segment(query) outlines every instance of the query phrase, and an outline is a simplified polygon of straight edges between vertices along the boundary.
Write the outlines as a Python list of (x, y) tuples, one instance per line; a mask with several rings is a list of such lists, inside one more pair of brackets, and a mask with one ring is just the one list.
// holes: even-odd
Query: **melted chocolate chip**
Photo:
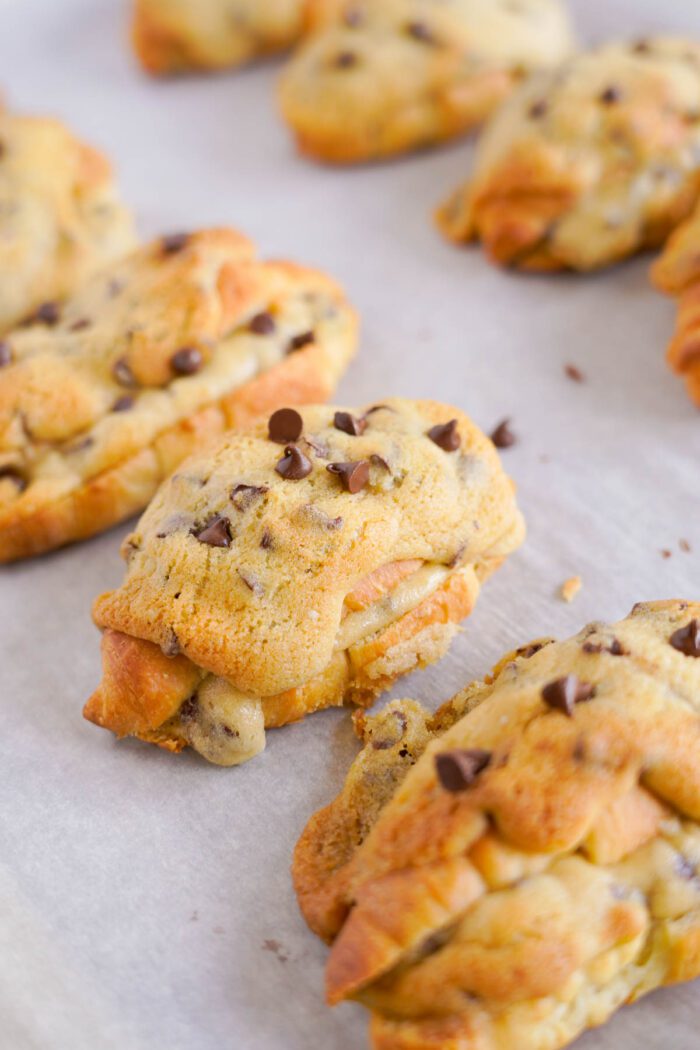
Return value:
[(358, 61), (358, 57), (354, 52), (345, 50), (338, 53), (333, 61), (333, 66), (338, 69), (350, 69), (357, 65)]
[(438, 424), (434, 426), (427, 431), (427, 437), (440, 448), (447, 452), (456, 451), (460, 446), (460, 439), (457, 430), (457, 420), (454, 419), (444, 424)]
[(203, 364), (203, 356), (200, 350), (195, 347), (184, 347), (175, 352), (170, 359), (171, 368), (175, 374), (183, 376), (192, 375), (199, 371)]
[(111, 411), (116, 413), (127, 411), (134, 407), (135, 401), (134, 397), (129, 395), (125, 395), (120, 397), (113, 403)]
[(353, 416), (350, 412), (338, 411), (334, 415), (334, 427), (340, 431), (352, 436), (360, 436), (365, 430), (368, 424), (366, 418), (360, 418)]
[(38, 307), (32, 316), (31, 321), (51, 326), (57, 324), (60, 319), (60, 309), (59, 304), (53, 301), (47, 301)]
[(406, 26), (406, 31), (413, 39), (422, 43), (433, 45), (437, 43), (436, 39), (428, 25), (420, 21), (411, 21)]
[(180, 721), (185, 723), (187, 722), (194, 721), (198, 715), (199, 703), (197, 694), (195, 693), (182, 704), (179, 711), (179, 715)]
[(531, 644), (521, 647), (516, 650), (516, 656), (526, 659), (530, 658), (542, 649), (546, 643), (531, 643)]
[(90, 327), (91, 323), (90, 319), (84, 317), (76, 320), (69, 325), (69, 331), (73, 332), (77, 332), (82, 331)]
[(4, 341), (0, 341), (0, 368), (7, 366), (12, 362), (12, 353), (10, 345)]
[(285, 449), (285, 455), (276, 465), (275, 470), (279, 475), (287, 480), (297, 481), (303, 479), (311, 473), (313, 468), (311, 463), (296, 445), (288, 445)]
[(370, 461), (372, 465), (379, 467), (391, 473), (391, 469), (389, 464), (386, 459), (377, 453), (370, 454)]
[(700, 658), (700, 621), (697, 619), (692, 619), (686, 626), (679, 629), (672, 634), (670, 639), (670, 643), (673, 648), (687, 656), (691, 657)]
[(626, 655), (626, 652), (618, 639), (614, 638), (608, 646), (605, 646), (601, 643), (596, 643), (588, 641), (583, 644), (582, 651), (588, 654), (598, 654), (603, 652), (607, 652), (611, 655), (617, 656)]
[(539, 119), (545, 116), (548, 111), (548, 103), (544, 100), (540, 99), (531, 105), (528, 111), (528, 115), (533, 119)]
[(230, 496), (231, 501), (238, 511), (243, 512), (260, 497), (267, 493), (269, 490), (267, 486), (255, 486), (243, 484), (238, 484), (232, 490)]
[(260, 547), (263, 549), (268, 550), (272, 549), (273, 545), (273, 537), (271, 531), (267, 528), (264, 528), (260, 542)]
[(135, 378), (131, 368), (127, 360), (123, 356), (115, 361), (112, 367), (112, 375), (119, 384), (125, 387), (132, 387), (136, 386)]
[(300, 350), (306, 346), (315, 342), (315, 334), (312, 329), (298, 334), (292, 337), (288, 344), (286, 352), (289, 354)]
[(223, 516), (215, 516), (206, 523), (203, 528), (192, 533), (199, 542), (210, 546), (228, 548), (231, 543), (230, 521)]
[(633, 44), (632, 49), (633, 53), (638, 54), (647, 54), (651, 51), (651, 47), (649, 41), (645, 39), (640, 39)]
[(605, 105), (612, 105), (618, 103), (621, 99), (622, 95), (620, 89), (614, 85), (610, 85), (600, 94), (599, 99), (600, 102)]
[(185, 248), (189, 241), (189, 234), (182, 232), (164, 236), (161, 241), (161, 249), (164, 255), (176, 254)]
[(495, 447), (502, 450), (511, 447), (516, 443), (517, 439), (515, 435), (510, 428), (510, 420), (506, 419), (501, 422), (494, 430), (490, 436), (491, 440)]
[(249, 331), (257, 335), (269, 335), (275, 332), (276, 328), (276, 323), (272, 315), (268, 312), (260, 312), (253, 317), (249, 323)]
[(491, 752), (480, 749), (453, 749), (455, 750), (440, 753), (435, 756), (435, 763), (438, 780), (444, 789), (452, 793), (457, 793), (465, 790), (473, 784), (481, 772), (489, 766), (492, 758)]
[(292, 408), (280, 408), (271, 415), (268, 422), (268, 435), (270, 440), (279, 444), (286, 444), (297, 441), (303, 432), (303, 420), (299, 412)]
[(27, 480), (17, 468), (9, 465), (7, 466), (0, 466), (0, 480), (6, 479), (15, 484), (19, 492), (23, 492), (27, 487)]
[(358, 8), (350, 7), (343, 12), (343, 21), (346, 26), (350, 28), (355, 28), (362, 24), (363, 20), (364, 20), (362, 11)]
[(594, 687), (588, 683), (580, 681), (575, 674), (569, 674), (550, 683), (542, 689), (542, 698), (548, 706), (561, 711), (569, 717), (573, 715), (575, 704), (590, 700), (594, 694)]
[(240, 579), (245, 585), (255, 596), (259, 597), (264, 594), (264, 590), (262, 586), (255, 576), (251, 573), (238, 568), (237, 572)]
[(344, 462), (328, 464), (326, 468), (328, 472), (338, 476), (345, 490), (355, 495), (365, 487), (369, 479), (369, 461), (363, 460), (354, 462)]

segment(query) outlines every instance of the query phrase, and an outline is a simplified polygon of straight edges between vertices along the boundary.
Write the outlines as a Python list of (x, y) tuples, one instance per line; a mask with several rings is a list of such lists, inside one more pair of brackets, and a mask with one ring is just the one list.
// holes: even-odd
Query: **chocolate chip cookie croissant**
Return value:
[(357, 319), (338, 286), (325, 275), (290, 263), (258, 261), (248, 239), (233, 231), (221, 229), (167, 237), (146, 246), (94, 277), (62, 306), (39, 312), (33, 325), (13, 330), (0, 343), (0, 562), (35, 554), (94, 534), (144, 508), (164, 477), (188, 454), (216, 435), (280, 404), (329, 397), (356, 347)]
[(689, 395), (700, 407), (700, 209), (696, 209), (695, 213), (674, 232), (662, 254), (652, 268), (652, 281), (659, 289), (676, 298), (678, 307), (675, 331), (667, 349), (667, 360), (672, 370), (685, 379)]
[(609, 44), (576, 56), (556, 70), (532, 77), (496, 115), (479, 142), (474, 173), (438, 212), (438, 222), (447, 237), (458, 242), (480, 240), (492, 261), (525, 270), (592, 270), (610, 264), (641, 250), (660, 246), (679, 222), (691, 211), (700, 190), (700, 43), (680, 38), (653, 38), (629, 44)]
[(96, 150), (77, 139), (65, 126), (53, 119), (19, 116), (3, 110), (0, 104), (0, 336), (14, 325), (27, 320), (38, 308), (47, 313), (54, 309), (54, 301), (71, 293), (90, 275), (133, 247), (134, 235), (130, 216), (118, 199), (108, 160)]
[(430, 145), (465, 132), (482, 122), (530, 71), (557, 65), (571, 51), (572, 39), (564, 5), (557, 0), (453, 0), (449, 3), (417, 0), (312, 0), (310, 14), (314, 30), (294, 54), (282, 78), (280, 96), (283, 113), (302, 151), (325, 161), (343, 163), (364, 161)]
[(432, 716), (413, 701), (394, 701), (376, 716), (357, 719), (365, 743), (338, 798), (312, 818), (296, 848), (294, 876), (301, 908), (312, 930), (333, 944), (326, 973), (329, 1002), (355, 997), (372, 1010), (372, 1046), (382, 1050), (557, 1050), (589, 1027), (601, 1024), (620, 1006), (662, 985), (692, 979), (700, 972), (700, 603), (670, 601), (639, 605), (619, 624), (593, 623), (568, 642), (542, 640), (507, 656), (484, 681), (472, 684)]
[(179, 73), (191, 70), (213, 70), (240, 65), (253, 59), (288, 49), (303, 32), (305, 11), (309, 0), (135, 0), (132, 24), (132, 41), (138, 58), (148, 72), (158, 75)]
[(439, 403), (393, 399), (356, 411), (317, 406), (281, 410), (186, 461), (159, 492), (122, 549), (129, 565), (123, 586), (97, 599), (93, 617), (103, 632), (103, 678), (84, 711), (87, 718), (121, 736), (132, 735), (177, 752), (189, 744), (211, 762), (229, 766), (250, 759), (265, 746), (265, 728), (284, 725), (318, 709), (350, 702), (367, 705), (400, 675), (440, 658), (475, 603), (483, 580), (521, 543), (525, 527), (494, 446), (463, 413)]

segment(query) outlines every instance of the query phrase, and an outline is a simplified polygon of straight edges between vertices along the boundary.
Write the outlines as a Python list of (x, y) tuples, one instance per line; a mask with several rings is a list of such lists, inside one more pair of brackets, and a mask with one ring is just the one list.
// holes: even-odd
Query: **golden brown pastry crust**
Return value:
[(691, 399), (700, 407), (700, 211), (696, 209), (695, 213), (675, 231), (669, 240), (664, 251), (652, 268), (652, 280), (656, 287), (677, 299), (677, 314), (675, 331), (667, 349), (667, 361), (672, 370), (684, 378)]
[[(190, 677), (163, 663), (160, 651), (180, 653), (206, 682), (214, 678), (260, 706), (267, 727), (285, 724), (319, 708), (351, 701), (366, 705), (401, 674), (439, 658), (476, 600), (481, 582), (522, 540), (523, 524), (493, 446), (463, 414), (437, 403), (390, 399), (357, 414), (362, 423), (359, 435), (333, 424), (340, 410), (314, 405), (300, 408), (304, 430), (297, 443), (307, 461), (308, 472), (297, 481), (281, 477), (275, 468), (286, 452), (267, 437), (267, 418), (256, 423), (245, 433), (228, 436), (202, 456), (186, 461), (158, 495), (124, 548), (130, 567), (124, 586), (95, 602), (95, 620), (103, 629), (104, 680), (86, 707), (86, 716), (120, 735), (131, 734), (149, 738), (154, 731), (171, 743), (187, 737), (180, 710), (193, 694)], [(119, 671), (125, 648), (138, 666), (136, 681), (168, 673), (168, 687), (133, 701), (130, 679)], [(367, 462), (368, 483), (358, 492), (347, 491), (326, 466), (342, 462)], [(455, 418), (459, 444), (446, 449), (427, 436), (427, 430)], [(196, 539), (203, 528), (216, 521), (226, 523), (217, 548)], [(386, 566), (411, 561), (410, 571)]]
[[(689, 979), (700, 973), (700, 733), (700, 603), (668, 602), (642, 604), (617, 625), (593, 624), (566, 643), (544, 641), (509, 655), (484, 682), (472, 684), (432, 717), (412, 701), (394, 701), (375, 717), (360, 716), (359, 729), (366, 742), (338, 798), (311, 820), (295, 851), (294, 879), (303, 913), (314, 930), (333, 944), (327, 971), (328, 1000), (356, 997), (372, 1009), (372, 1046), (383, 1049), (555, 1050), (608, 1017), (617, 1007), (663, 984)], [(573, 675), (567, 696), (579, 698), (566, 712), (562, 707), (562, 678)]]
[(525, 270), (591, 270), (611, 264), (637, 251), (660, 246), (694, 206), (700, 187), (698, 152), (700, 148), (700, 45), (681, 38), (655, 38), (630, 44), (608, 44), (596, 50), (576, 56), (558, 70), (534, 77), (497, 113), (479, 143), (474, 175), (466, 185), (458, 189), (438, 212), (438, 224), (449, 239), (462, 243), (479, 239), (492, 262)]
[(254, 59), (285, 50), (294, 44), (302, 33), (307, 0), (187, 0), (135, 0), (131, 32), (134, 51), (145, 70), (156, 75), (169, 75), (194, 70), (214, 70), (241, 65)]
[(553, 67), (571, 51), (571, 35), (564, 7), (556, 0), (525, 0), (516, 6), (504, 0), (453, 0), (448, 4), (436, 4), (428, 0), (352, 0), (314, 0), (308, 16), (315, 31), (303, 42), (284, 72), (279, 92), (282, 110), (302, 152), (327, 162), (346, 163), (366, 161), (433, 144), (466, 132), (483, 121), (522, 78), (535, 69)]
[(133, 247), (134, 235), (130, 216), (118, 199), (108, 160), (96, 150), (82, 142), (57, 120), (20, 116), (3, 111), (0, 104), (0, 305), (0, 336), (14, 325), (24, 321), (42, 304), (64, 298), (82, 284), (90, 275)]
[[(337, 286), (323, 274), (288, 263), (258, 262), (247, 239), (232, 231), (215, 230), (154, 242), (93, 279), (63, 307), (56, 323), (12, 331), (4, 341), (12, 360), (0, 370), (0, 562), (25, 557), (94, 534), (142, 509), (163, 480), (184, 457), (226, 430), (285, 403), (328, 398), (356, 348), (357, 317)], [(194, 371), (177, 371), (178, 351), (196, 355)], [(255, 332), (255, 318), (267, 319), (267, 331)]]

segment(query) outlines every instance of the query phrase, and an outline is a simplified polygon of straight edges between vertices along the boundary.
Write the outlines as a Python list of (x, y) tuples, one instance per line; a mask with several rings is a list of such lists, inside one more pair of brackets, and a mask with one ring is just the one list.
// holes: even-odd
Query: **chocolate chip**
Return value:
[(19, 492), (23, 492), (27, 487), (27, 480), (17, 468), (12, 466), (0, 466), (0, 480), (7, 479), (14, 483)]
[(369, 416), (374, 413), (381, 411), (388, 411), (392, 412), (396, 410), (387, 405), (381, 404), (376, 405), (372, 406), (366, 410), (364, 415), (365, 417)]
[(258, 597), (262, 596), (264, 594), (264, 590), (261, 584), (253, 574), (240, 569), (236, 570), (241, 580), (250, 591)]
[(640, 54), (647, 54), (651, 51), (651, 47), (649, 41), (645, 39), (640, 39), (633, 44), (632, 49), (633, 53)]
[(312, 329), (298, 334), (290, 339), (287, 348), (287, 354), (298, 351), (306, 346), (315, 342), (315, 334)]
[(582, 651), (588, 654), (598, 654), (605, 652), (615, 656), (627, 655), (626, 652), (618, 639), (614, 638), (608, 646), (605, 646), (601, 643), (596, 643), (588, 641), (583, 644)]
[(511, 447), (517, 442), (517, 438), (510, 428), (510, 420), (506, 419), (501, 422), (494, 430), (490, 436), (492, 443), (499, 449), (505, 449)]
[(370, 455), (370, 461), (372, 465), (379, 467), (391, 473), (391, 469), (389, 464), (385, 458), (375, 452)]
[(539, 119), (545, 116), (548, 110), (548, 103), (544, 100), (538, 100), (531, 105), (528, 111), (528, 115), (533, 119)]
[(32, 322), (44, 324), (50, 326), (57, 324), (60, 319), (60, 309), (59, 304), (53, 301), (47, 301), (39, 306), (31, 317)]
[(433, 45), (437, 42), (432, 32), (426, 23), (418, 21), (411, 21), (406, 26), (406, 32), (414, 39), (422, 43)]
[(343, 14), (343, 21), (346, 26), (350, 28), (355, 28), (362, 24), (363, 20), (363, 14), (361, 10), (357, 8), (350, 7), (345, 10)]
[(327, 447), (314, 438), (306, 436), (304, 439), (305, 444), (320, 458), (327, 459), (330, 457), (330, 452)]
[(270, 440), (279, 444), (286, 444), (299, 440), (303, 430), (303, 420), (300, 414), (293, 408), (282, 408), (275, 411), (270, 417), (268, 423), (268, 435)]
[(611, 643), (608, 647), (607, 651), (612, 655), (619, 656), (626, 655), (626, 651), (621, 644), (618, 639), (614, 638)]
[(197, 694), (195, 693), (182, 704), (179, 711), (179, 717), (181, 722), (189, 722), (194, 720), (197, 718), (198, 714), (199, 703)]
[(91, 322), (89, 318), (80, 318), (73, 322), (69, 326), (69, 331), (73, 332), (77, 332), (85, 330), (91, 326)]
[(491, 752), (480, 749), (457, 749), (440, 753), (435, 756), (435, 763), (438, 780), (444, 789), (452, 793), (464, 791), (472, 785), (480, 773), (489, 766), (492, 757)]
[(460, 439), (457, 430), (457, 420), (454, 419), (444, 424), (438, 424), (430, 428), (427, 432), (427, 437), (440, 448), (447, 452), (451, 452), (457, 450), (460, 446)]
[(276, 328), (276, 323), (272, 315), (268, 312), (260, 312), (253, 317), (249, 323), (249, 329), (253, 334), (260, 335), (269, 335), (275, 332)]
[(192, 533), (199, 542), (215, 547), (221, 547), (228, 548), (231, 543), (230, 521), (223, 516), (215, 516), (206, 523), (203, 528)]
[(311, 463), (296, 445), (288, 445), (285, 449), (285, 455), (276, 465), (275, 470), (279, 475), (287, 480), (291, 480), (295, 481), (303, 479), (311, 473), (313, 468)]
[(134, 406), (135, 398), (129, 395), (125, 395), (120, 397), (113, 403), (111, 411), (114, 412), (122, 412), (130, 410)]
[(268, 486), (255, 486), (243, 484), (238, 484), (232, 490), (230, 496), (231, 501), (238, 511), (242, 512), (260, 497), (269, 491)]
[(614, 85), (610, 85), (599, 95), (599, 101), (605, 105), (612, 105), (618, 103), (621, 99), (622, 95), (620, 89)]
[(357, 55), (351, 51), (343, 51), (338, 53), (332, 63), (335, 68), (344, 69), (348, 69), (354, 67), (358, 61)]
[(526, 659), (530, 658), (542, 649), (546, 643), (531, 643), (531, 644), (521, 647), (516, 650), (516, 656)]
[(268, 550), (272, 548), (273, 544), (273, 537), (271, 531), (267, 527), (264, 528), (260, 542), (260, 547), (263, 549)]
[(700, 621), (697, 619), (693, 619), (684, 627), (671, 634), (670, 643), (672, 647), (687, 656), (698, 658), (700, 657)]
[(350, 412), (338, 411), (334, 415), (334, 427), (342, 432), (352, 436), (360, 436), (365, 430), (368, 424), (366, 418), (360, 418), (353, 416)]
[(203, 363), (203, 356), (200, 350), (195, 347), (184, 347), (175, 352), (170, 359), (170, 363), (173, 371), (178, 375), (186, 376), (194, 374), (199, 371)]
[(12, 362), (12, 353), (10, 345), (4, 341), (0, 341), (0, 368), (7, 366)]
[(572, 364), (565, 364), (565, 375), (574, 382), (581, 383), (585, 381), (585, 377), (582, 371), (576, 366)]
[(114, 278), (108, 282), (107, 289), (108, 298), (114, 298), (122, 292), (126, 286), (126, 281)]
[(561, 711), (569, 717), (573, 715), (575, 704), (590, 700), (594, 693), (594, 687), (588, 683), (580, 681), (575, 674), (569, 674), (550, 683), (542, 689), (542, 698), (548, 706)]
[(181, 649), (178, 637), (174, 629), (170, 627), (165, 639), (161, 644), (161, 650), (164, 655), (171, 657), (177, 656), (180, 653)]
[(178, 253), (186, 247), (189, 241), (189, 235), (183, 232), (164, 236), (161, 241), (161, 247), (163, 254), (168, 255)]
[(686, 880), (690, 880), (696, 877), (697, 873), (697, 865), (693, 863), (690, 859), (681, 854), (675, 858), (674, 865), (677, 874), (682, 878)]
[(136, 381), (128, 361), (123, 357), (116, 360), (112, 367), (112, 374), (116, 381), (121, 385), (127, 387), (132, 387), (136, 386)]
[(328, 464), (326, 468), (328, 472), (334, 474), (339, 477), (345, 490), (352, 494), (356, 494), (364, 488), (369, 479), (369, 461), (364, 460), (353, 462), (344, 462)]

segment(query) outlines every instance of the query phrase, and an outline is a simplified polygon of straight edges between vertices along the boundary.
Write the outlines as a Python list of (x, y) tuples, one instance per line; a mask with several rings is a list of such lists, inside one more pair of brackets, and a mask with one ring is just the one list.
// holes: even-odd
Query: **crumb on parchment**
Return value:
[(572, 602), (582, 587), (582, 580), (580, 576), (576, 575), (569, 578), (563, 583), (560, 590), (561, 598), (568, 603)]

